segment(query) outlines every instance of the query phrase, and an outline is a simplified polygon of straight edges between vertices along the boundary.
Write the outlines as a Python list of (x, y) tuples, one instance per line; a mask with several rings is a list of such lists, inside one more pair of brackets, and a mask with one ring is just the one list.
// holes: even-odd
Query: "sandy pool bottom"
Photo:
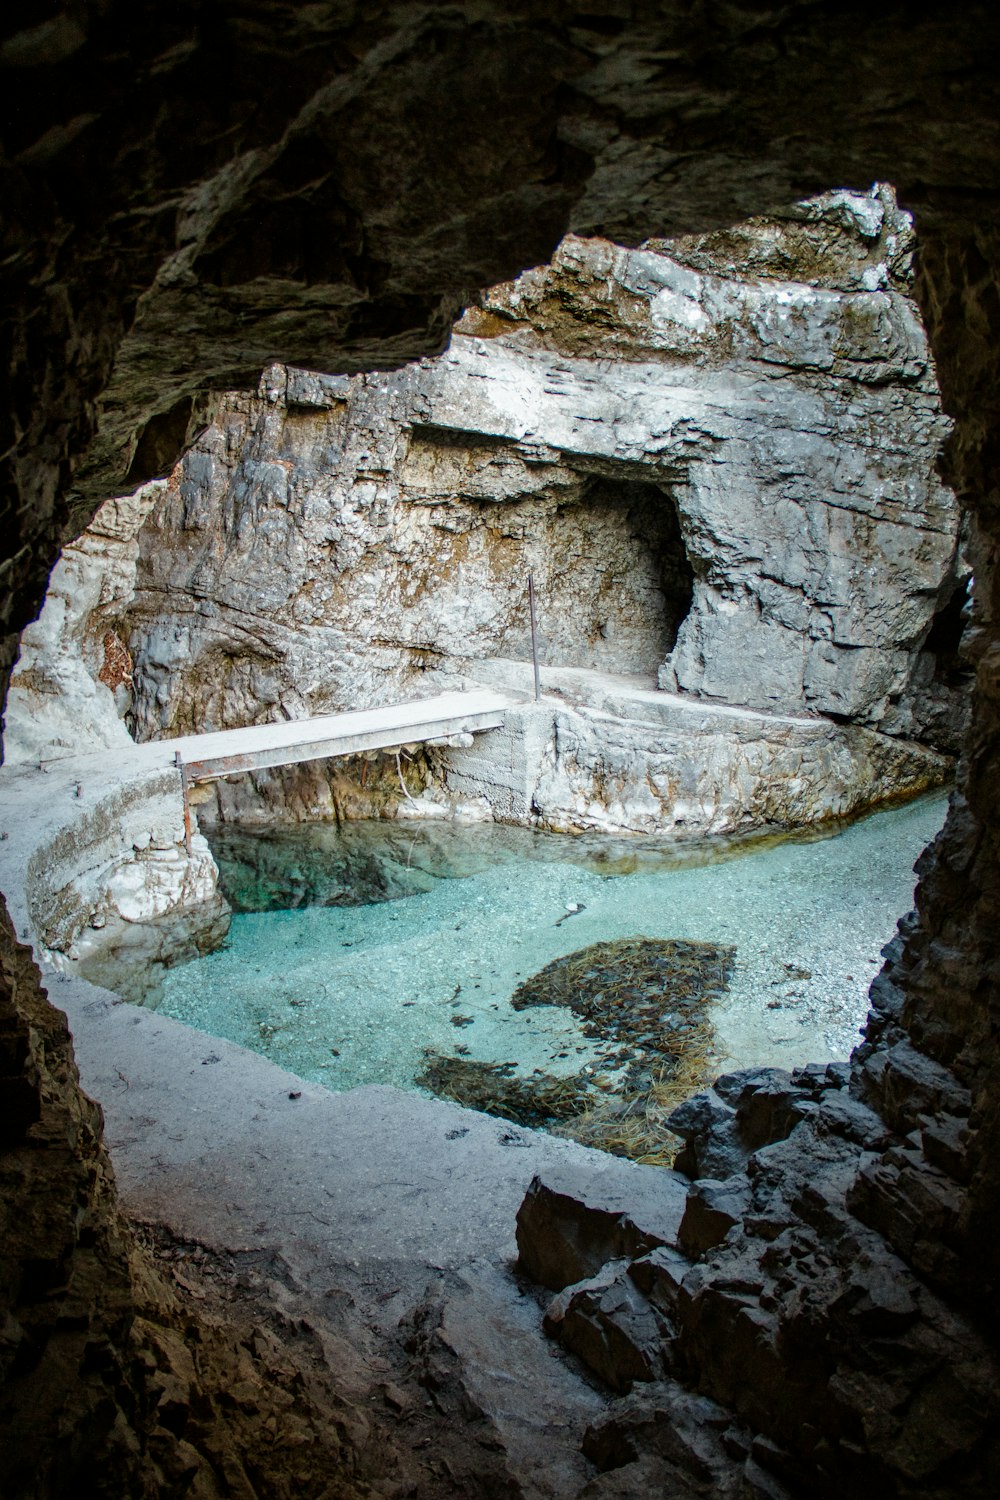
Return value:
[(482, 829), (481, 867), (459, 878), (431, 878), (430, 888), (402, 899), (357, 906), (313, 906), (237, 914), (225, 948), (165, 973), (161, 1010), (190, 1025), (256, 1050), (299, 1075), (338, 1090), (375, 1082), (413, 1088), (426, 1050), (488, 1062), (515, 1063), (519, 1073), (575, 1074), (595, 1060), (594, 1044), (562, 1006), (513, 1011), (509, 999), (520, 982), (554, 959), (598, 942), (633, 937), (698, 940), (735, 946), (735, 965), (728, 991), (712, 1008), (719, 1069), (845, 1059), (857, 1042), (881, 950), (912, 903), (914, 861), (943, 824), (947, 798), (940, 794), (865, 818), (833, 837), (754, 848), (724, 860), (680, 867), (648, 858), (632, 873), (608, 876), (591, 860), (582, 862), (573, 841), (525, 833), (520, 847), (509, 830)]

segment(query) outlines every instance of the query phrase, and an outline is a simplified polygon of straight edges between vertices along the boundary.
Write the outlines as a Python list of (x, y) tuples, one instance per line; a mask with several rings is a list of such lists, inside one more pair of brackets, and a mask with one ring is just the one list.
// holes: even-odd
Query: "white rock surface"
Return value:
[[(102, 633), (111, 626), (135, 654), (133, 731), (146, 740), (378, 706), (505, 674), (530, 691), (527, 577), (534, 574), (545, 682), (563, 696), (542, 715), (523, 713), (487, 745), (441, 748), (394, 800), (402, 817), (469, 809), (549, 827), (695, 833), (822, 818), (939, 781), (964, 717), (963, 696), (925, 645), (934, 622), (962, 593), (955, 500), (936, 477), (937, 456), (947, 431), (923, 332), (906, 290), (912, 235), (889, 190), (863, 196), (839, 193), (731, 234), (625, 250), (600, 240), (565, 240), (552, 264), (495, 289), (461, 322), (445, 355), (394, 372), (346, 379), (271, 366), (255, 395), (234, 395), (166, 484), (109, 506), (59, 565), (42, 620), (27, 633), (8, 715), (12, 759), (25, 761), (122, 741), (112, 696), (96, 678)], [(313, 768), (258, 782), (291, 816), (338, 816), (330, 775)], [(245, 815), (260, 798), (250, 784), (217, 792), (227, 817)], [(786, 279), (793, 264), (808, 266), (809, 282)]]
[(20, 651), (9, 688), (4, 725), (4, 763), (19, 764), (87, 753), (102, 747), (127, 746), (131, 740), (122, 718), (131, 703), (131, 692), (116, 693), (99, 680), (105, 656), (103, 638), (133, 597), (139, 551), (138, 532), (165, 485), (158, 481), (144, 486), (132, 496), (106, 501), (80, 539), (64, 548), (52, 572), (40, 617), (22, 633)]
[[(635, 686), (611, 675), (575, 669), (546, 670), (543, 700), (508, 712), (503, 728), (478, 737), (472, 749), (449, 755), (444, 783), (449, 793), (484, 797), (497, 820), (530, 823), (549, 830), (695, 836), (736, 833), (768, 825), (806, 825), (857, 813), (906, 789), (914, 791), (939, 784), (948, 774), (948, 760), (929, 749), (854, 725), (840, 725), (819, 717), (780, 715), (721, 705)], [(528, 689), (531, 668), (525, 664), (497, 661), (483, 664), (483, 675), (508, 689)]]
[[(142, 737), (376, 704), (412, 694), (420, 673), (448, 666), (471, 672), (483, 657), (530, 657), (525, 583), (534, 572), (544, 663), (641, 676), (684, 694), (771, 712), (824, 714), (919, 737), (925, 719), (911, 710), (915, 678), (926, 707), (935, 693), (919, 651), (937, 610), (960, 588), (956, 503), (935, 472), (946, 430), (925, 338), (906, 289), (910, 224), (885, 189), (871, 197), (834, 194), (803, 211), (803, 223), (749, 225), (741, 261), (712, 274), (710, 240), (625, 250), (603, 241), (565, 240), (552, 264), (493, 291), (460, 325), (446, 354), (391, 374), (335, 379), (272, 368), (256, 397), (231, 398), (144, 527), (136, 599), (126, 615), (137, 663), (136, 725)], [(792, 245), (800, 262), (809, 248), (813, 285), (762, 275), (753, 254)]]
[[(129, 741), (126, 749), (62, 761), (50, 772), (6, 766), (0, 774), (0, 803), (9, 837), (16, 841), (26, 818), (31, 824), (31, 845), (23, 879), (32, 933), (47, 952), (75, 960), (129, 945), (128, 927), (137, 928), (133, 941), (153, 946), (159, 956), (186, 957), (191, 945), (200, 950), (218, 943), (228, 924), (228, 906), (217, 891), (217, 868), (205, 838), (194, 832), (190, 858), (186, 851), (179, 777), (174, 769), (153, 767)], [(157, 924), (168, 918), (157, 941)]]

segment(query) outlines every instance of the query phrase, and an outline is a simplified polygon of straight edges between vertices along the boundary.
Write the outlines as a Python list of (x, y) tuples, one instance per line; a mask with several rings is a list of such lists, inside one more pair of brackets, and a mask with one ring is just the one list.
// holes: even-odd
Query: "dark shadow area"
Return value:
[[(693, 575), (683, 542), (676, 503), (666, 490), (651, 482), (602, 478), (589, 480), (575, 501), (560, 504), (544, 522), (538, 537), (549, 564), (536, 572), (536, 587), (540, 588), (540, 624), (546, 665), (590, 668), (611, 673), (653, 675), (676, 642), (678, 631), (692, 604)], [(532, 565), (531, 555), (533, 537), (524, 546), (526, 565)], [(502, 654), (525, 656), (522, 649), (505, 649)]]
[(969, 618), (971, 602), (971, 579), (967, 577), (960, 581), (935, 613), (922, 650), (934, 657), (934, 678), (949, 687), (957, 687), (972, 680), (974, 672), (962, 649), (965, 631)]

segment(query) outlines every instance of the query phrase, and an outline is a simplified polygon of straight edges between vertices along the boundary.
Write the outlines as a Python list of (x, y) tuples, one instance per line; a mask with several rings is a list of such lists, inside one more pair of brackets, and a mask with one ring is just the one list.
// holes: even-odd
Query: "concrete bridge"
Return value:
[(512, 699), (489, 689), (442, 694), (414, 702), (379, 708), (207, 733), (159, 743), (160, 751), (171, 753), (181, 776), (184, 799), (185, 832), (189, 850), (191, 833), (187, 794), (189, 786), (244, 772), (419, 743), (446, 742), (456, 736), (500, 727)]
[(235, 773), (438, 740), (499, 727), (512, 699), (490, 689), (465, 692), (453, 692), (405, 704), (201, 734), (167, 742), (161, 746), (172, 751), (189, 784), (219, 779)]

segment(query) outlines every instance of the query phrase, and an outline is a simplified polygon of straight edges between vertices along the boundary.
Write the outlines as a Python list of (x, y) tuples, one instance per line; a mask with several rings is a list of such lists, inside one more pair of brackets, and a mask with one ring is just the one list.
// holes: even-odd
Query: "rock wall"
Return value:
[[(446, 812), (456, 793), (483, 805), (494, 818), (562, 832), (599, 831), (667, 836), (680, 840), (696, 835), (744, 833), (769, 827), (807, 826), (858, 813), (873, 806), (938, 785), (947, 778), (950, 761), (920, 746), (866, 729), (803, 716), (767, 714), (687, 699), (582, 672), (548, 672), (549, 702), (516, 706), (505, 712), (504, 727), (443, 755), (435, 777), (419, 804), (426, 816)], [(527, 687), (531, 669), (515, 670), (519, 664), (499, 663), (491, 681)], [(416, 811), (396, 800), (399, 816)], [(282, 816), (279, 801), (271, 816)]]
[(117, 956), (127, 968), (156, 958), (165, 963), (180, 962), (218, 946), (229, 928), (229, 907), (217, 890), (217, 867), (204, 837), (195, 831), (187, 852), (177, 772), (133, 773), (110, 791), (95, 773), (76, 786), (75, 803), (41, 833), (25, 873), (25, 895), (35, 937), (45, 958), (58, 964), (60, 957), (89, 960), (91, 976), (98, 975), (96, 963), (112, 963)]
[[(884, 186), (865, 196), (839, 192), (724, 235), (627, 251), (603, 241), (567, 239), (551, 265), (491, 291), (465, 317), (446, 355), (394, 375), (341, 379), (270, 366), (255, 396), (233, 396), (167, 482), (105, 507), (57, 568), (40, 620), (26, 632), (8, 703), (8, 760), (43, 759), (123, 737), (109, 700), (112, 687), (140, 740), (424, 696), (458, 677), (530, 692), (527, 578), (534, 578), (545, 686), (557, 708), (511, 712), (508, 728), (462, 754), (433, 757), (419, 800), (396, 774), (398, 811), (441, 815), (469, 796), (485, 814), (559, 830), (602, 829), (687, 836), (838, 817), (943, 780), (948, 764), (926, 746), (955, 751), (968, 710), (959, 638), (967, 568), (959, 555), (957, 507), (933, 467), (945, 430), (925, 339), (909, 295), (913, 239), (910, 221)], [(216, 794), (201, 816), (261, 816), (261, 800), (277, 788), (276, 817), (381, 810), (384, 798), (344, 789), (359, 767), (299, 768)]]
[(566, 240), (551, 265), (489, 292), (459, 326), (446, 355), (391, 375), (331, 380), (272, 367), (255, 398), (231, 397), (144, 523), (135, 599), (120, 611), (135, 664), (134, 731), (142, 738), (328, 711), (413, 695), (428, 669), (473, 671), (484, 657), (529, 658), (526, 575), (535, 574), (543, 662), (550, 667), (585, 667), (760, 711), (822, 714), (958, 748), (965, 698), (935, 671), (934, 622), (962, 591), (968, 572), (957, 556), (958, 508), (934, 470), (946, 431), (925, 338), (907, 291), (913, 242), (910, 222), (886, 188), (865, 196), (838, 193), (741, 229), (738, 250), (728, 235), (626, 251), (600, 240)]
[(81, 536), (63, 549), (52, 571), (42, 612), (22, 634), (16, 667), (9, 686), (4, 741), (4, 764), (23, 764), (130, 744), (123, 717), (131, 706), (133, 664), (115, 628), (134, 594), (139, 532), (163, 485), (155, 483), (140, 488), (133, 496), (106, 501)]
[(205, 1266), (199, 1247), (167, 1245), (161, 1258), (146, 1232), (141, 1244), (121, 1211), (103, 1135), (102, 1109), (81, 1092), (65, 1017), (49, 1003), (28, 947), (18, 944), (4, 916), (5, 951), (0, 971), (0, 1068), (5, 1104), (0, 1135), (0, 1257), (6, 1313), (0, 1350), (0, 1423), (3, 1433), (0, 1474), (5, 1497), (92, 1495), (95, 1500), (203, 1496), (319, 1494), (359, 1500), (373, 1492), (358, 1470), (373, 1478), (397, 1467), (391, 1432), (370, 1441), (366, 1416), (338, 1393), (337, 1351), (286, 1338), (272, 1326), (273, 1309), (242, 1298), (238, 1309), (226, 1294), (233, 1263)]
[(734, 6), (708, 23), (679, 5), (562, 12), (531, 2), (516, 11), (484, 2), (470, 14), (434, 5), (332, 7), (275, 15), (238, 4), (217, 17), (198, 0), (175, 15), (114, 1), (96, 16), (58, 9), (36, 26), (10, 20), (2, 54), (8, 110), (4, 141), (9, 226), (7, 360), (4, 527), (20, 569), (4, 618), (9, 664), (20, 624), (37, 609), (57, 546), (79, 533), (98, 501), (164, 471), (203, 415), (205, 390), (237, 388), (272, 358), (345, 370), (372, 369), (439, 348), (469, 292), (545, 260), (566, 228), (623, 241), (731, 223), (837, 185), (893, 179), (930, 227), (956, 219), (994, 187), (992, 9), (976, 3), (956, 18), (927, 9), (904, 25), (888, 5), (821, 14), (806, 0), (774, 10)]

